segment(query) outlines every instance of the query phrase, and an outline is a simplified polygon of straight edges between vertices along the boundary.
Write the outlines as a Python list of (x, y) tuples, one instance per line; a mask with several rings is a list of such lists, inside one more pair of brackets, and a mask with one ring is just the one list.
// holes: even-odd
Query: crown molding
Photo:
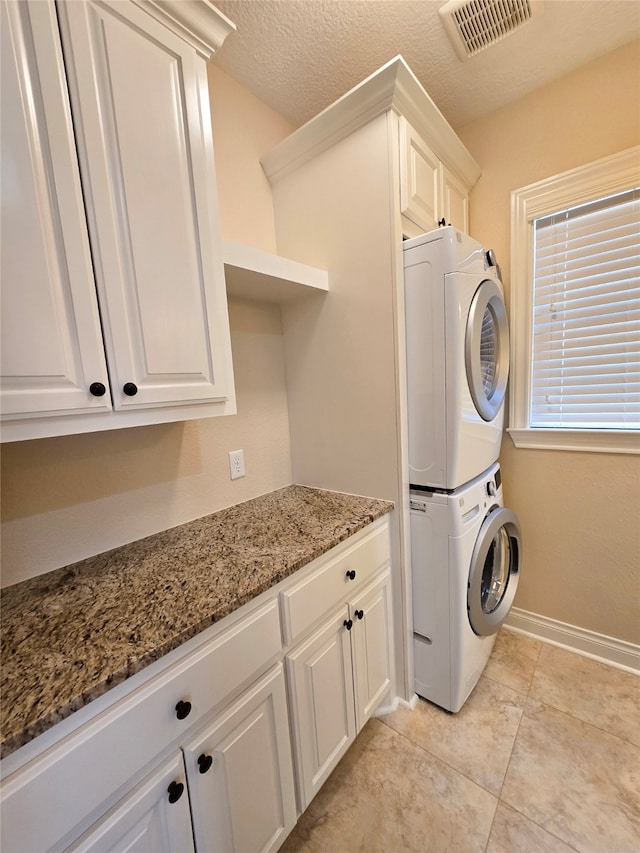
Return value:
[(293, 133), (261, 158), (261, 164), (271, 184), (275, 184), (280, 179), (388, 110), (393, 110), (405, 118), (428, 142), (430, 148), (449, 170), (456, 174), (469, 186), (473, 186), (481, 174), (480, 168), (406, 63), (402, 56), (398, 55)]
[(159, 21), (182, 37), (186, 41), (203, 57), (208, 60), (222, 45), (228, 35), (237, 27), (208, 0), (133, 0), (136, 4)]

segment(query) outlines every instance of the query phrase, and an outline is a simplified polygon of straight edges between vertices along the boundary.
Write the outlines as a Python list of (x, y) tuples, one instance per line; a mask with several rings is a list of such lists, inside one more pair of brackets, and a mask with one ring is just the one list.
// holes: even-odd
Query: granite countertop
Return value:
[(4, 589), (1, 595), (2, 639), (0, 664), (1, 728), (0, 758), (7, 755), (271, 587), (394, 508), (390, 502), (293, 485)]

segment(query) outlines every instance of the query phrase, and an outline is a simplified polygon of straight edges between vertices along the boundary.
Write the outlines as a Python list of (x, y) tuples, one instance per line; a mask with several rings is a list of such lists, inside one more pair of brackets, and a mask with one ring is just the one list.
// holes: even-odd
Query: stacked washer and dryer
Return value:
[(501, 475), (498, 460), (504, 420), (504, 403), (509, 367), (508, 325), (499, 268), (492, 252), (450, 225), (405, 241), (404, 246), (409, 461), (415, 684), (416, 694), (452, 712), (459, 711), (479, 679), (493, 647), (497, 631), (511, 609), (520, 573), (521, 539), (517, 516), (503, 505)]

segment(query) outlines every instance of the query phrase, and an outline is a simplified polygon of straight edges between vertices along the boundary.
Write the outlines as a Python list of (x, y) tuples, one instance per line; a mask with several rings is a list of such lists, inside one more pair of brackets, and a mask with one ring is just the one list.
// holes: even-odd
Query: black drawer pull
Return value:
[(123, 389), (124, 394), (128, 396), (135, 396), (138, 391), (136, 384), (132, 382), (128, 382), (124, 384)]
[(175, 780), (170, 783), (167, 790), (169, 794), (169, 803), (173, 804), (179, 800), (182, 795), (184, 791), (184, 784), (177, 782)]
[(106, 392), (106, 388), (104, 384), (100, 382), (93, 382), (89, 387), (89, 391), (93, 396), (98, 397), (104, 396)]
[(180, 700), (175, 707), (176, 715), (179, 720), (183, 720), (190, 714), (192, 707), (189, 701)]
[(343, 626), (349, 631), (351, 630), (353, 623), (351, 619), (347, 620), (344, 620)]
[(351, 580), (354, 580), (356, 577), (356, 571), (354, 570), (350, 570), (346, 571), (346, 577)]
[(354, 611), (354, 615), (358, 620), (362, 620), (364, 616), (364, 612), (361, 608), (360, 610), (356, 610)]
[(199, 772), (202, 774), (206, 773), (211, 767), (213, 763), (213, 758), (211, 755), (207, 755), (203, 753), (198, 757), (197, 761), (199, 768)]

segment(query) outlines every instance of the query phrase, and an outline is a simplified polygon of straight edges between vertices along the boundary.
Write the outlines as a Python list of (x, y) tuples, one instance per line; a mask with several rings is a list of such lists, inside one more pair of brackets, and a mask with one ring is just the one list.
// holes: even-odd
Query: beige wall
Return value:
[[(229, 304), (238, 411), (236, 416), (15, 443), (3, 445), (1, 457), (2, 582), (4, 586), (209, 513), (291, 483), (291, 462), (280, 309), (270, 305), (237, 301)], [(259, 164), (259, 156), (289, 134), (291, 128), (286, 122), (218, 69), (210, 65), (210, 85), (223, 236), (274, 252), (274, 229), (270, 190)], [(227, 451), (241, 448), (245, 451), (246, 478), (230, 482)]]
[(293, 127), (283, 118), (268, 107), (215, 65), (208, 63), (209, 88), (211, 93), (215, 151), (217, 168), (217, 183), (223, 236), (270, 252), (276, 252), (271, 189), (259, 161), (262, 155), (291, 133)]
[[(519, 608), (626, 641), (640, 643), (640, 456), (518, 449), (505, 436), (501, 455), (507, 500), (520, 516), (524, 537), (524, 569), (515, 604)], [(640, 43), (631, 43), (521, 100), (457, 131), (484, 171), (471, 196), (471, 234), (496, 250), (505, 275), (507, 298), (510, 290), (510, 191), (640, 143)]]

